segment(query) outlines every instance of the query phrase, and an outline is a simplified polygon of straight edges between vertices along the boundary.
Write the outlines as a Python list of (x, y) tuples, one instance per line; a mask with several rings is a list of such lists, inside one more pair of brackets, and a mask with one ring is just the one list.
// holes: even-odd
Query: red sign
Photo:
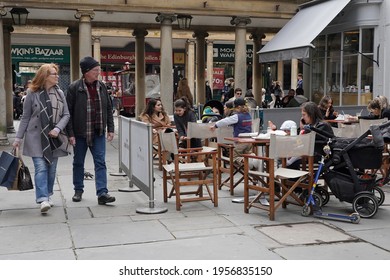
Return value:
[[(106, 64), (113, 63), (124, 64), (127, 62), (134, 64), (135, 62), (135, 53), (133, 52), (119, 51), (104, 50), (106, 51), (101, 51), (101, 62), (104, 63), (108, 63)], [(160, 64), (160, 53), (158, 52), (146, 52), (145, 55), (145, 63), (150, 64)]]
[(224, 68), (213, 68), (213, 89), (223, 89), (224, 85)]
[(105, 72), (103, 71), (101, 72), (102, 80), (107, 83), (108, 82), (112, 83), (112, 85), (115, 89), (116, 88), (118, 87), (117, 82), (120, 83), (120, 77), (118, 74), (119, 80), (118, 82), (116, 76), (114, 76), (114, 72)]

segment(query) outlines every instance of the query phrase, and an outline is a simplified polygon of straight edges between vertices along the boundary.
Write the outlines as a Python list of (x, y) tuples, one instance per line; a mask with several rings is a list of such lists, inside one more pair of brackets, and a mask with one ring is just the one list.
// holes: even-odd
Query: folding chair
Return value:
[[(270, 140), (269, 156), (262, 156), (244, 155), (244, 212), (249, 214), (249, 209), (252, 207), (268, 211), (270, 220), (275, 220), (275, 210), (282, 205), (284, 209), (287, 205), (286, 198), (290, 197), (294, 200), (287, 203), (302, 205), (305, 203), (293, 192), (298, 187), (302, 187), (304, 181), (307, 180), (306, 187), (310, 193), (313, 180), (314, 149), (315, 141), (315, 132), (296, 136), (279, 136), (272, 134)], [(297, 170), (286, 168), (286, 158), (293, 157), (308, 157), (308, 171)], [(254, 171), (249, 169), (249, 158), (255, 158), (264, 160), (267, 164), (267, 169), (263, 171)], [(269, 194), (269, 205), (263, 205), (259, 203), (259, 198), (264, 196), (265, 194)], [(275, 194), (275, 185), (279, 185), (282, 192), (281, 194)], [(278, 158), (282, 159), (282, 167), (279, 168), (275, 167)], [(259, 192), (255, 197), (250, 196), (250, 190)], [(280, 199), (276, 204), (275, 200), (275, 195)]]
[(207, 152), (216, 150), (216, 148), (214, 147), (209, 147), (209, 139), (212, 138), (217, 138), (216, 131), (212, 131), (210, 128), (212, 125), (209, 123), (200, 123), (190, 122), (188, 123), (187, 132), (187, 147), (190, 148), (191, 146), (190, 141), (192, 138), (196, 138), (200, 139), (204, 141), (204, 145), (202, 147), (202, 151)]
[(370, 125), (380, 125), (388, 121), (387, 117), (382, 119), (359, 119), (360, 132), (360, 136), (361, 135), (366, 132), (366, 131), (370, 129)]
[[(218, 198), (217, 181), (216, 176), (208, 177), (210, 173), (216, 174), (216, 151), (205, 152), (200, 150), (200, 148), (194, 149), (189, 148), (185, 149), (178, 149), (175, 134), (174, 132), (164, 133), (159, 133), (163, 155), (163, 190), (164, 202), (167, 202), (170, 197), (175, 196), (176, 200), (176, 210), (180, 210), (183, 202), (210, 200), (214, 203), (214, 207), (218, 207)], [(190, 156), (203, 157), (205, 161), (188, 163), (186, 160)], [(169, 164), (167, 162), (167, 154), (173, 154), (174, 158), (173, 162)], [(172, 183), (172, 189), (168, 195), (168, 181)], [(212, 160), (212, 166), (207, 166), (208, 159)], [(212, 190), (210, 189), (209, 184), (212, 184)], [(183, 187), (188, 190), (184, 192)], [(204, 188), (206, 191), (206, 195), (204, 195)]]
[[(221, 190), (223, 186), (227, 186), (229, 189), (231, 195), (234, 195), (234, 189), (243, 181), (243, 177), (240, 177), (236, 181), (234, 177), (238, 174), (240, 174), (243, 176), (243, 172), (244, 165), (241, 163), (234, 162), (233, 154), (234, 146), (231, 141), (227, 141), (223, 138), (228, 137), (233, 137), (233, 127), (228, 127), (226, 128), (218, 128), (217, 131), (218, 155), (217, 157), (218, 165), (218, 189)], [(258, 132), (260, 123), (260, 119), (259, 118), (252, 120), (252, 132)], [(222, 181), (222, 174), (226, 172), (229, 176)], [(252, 151), (256, 152), (256, 148)]]

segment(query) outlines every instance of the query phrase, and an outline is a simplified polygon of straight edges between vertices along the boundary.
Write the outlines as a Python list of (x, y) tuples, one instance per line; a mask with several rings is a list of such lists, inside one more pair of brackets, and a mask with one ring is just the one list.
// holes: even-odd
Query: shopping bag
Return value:
[(30, 172), (28, 168), (24, 163), (20, 157), (19, 161), (20, 163), (20, 167), (18, 171), (17, 178), (17, 186), (19, 191), (24, 191), (28, 190), (33, 189), (33, 184)]
[(5, 186), (3, 187), (11, 188), (15, 180), (17, 171), (18, 170), (19, 158), (16, 156), (15, 149), (11, 153), (4, 151), (1, 153), (0, 160), (0, 186)]

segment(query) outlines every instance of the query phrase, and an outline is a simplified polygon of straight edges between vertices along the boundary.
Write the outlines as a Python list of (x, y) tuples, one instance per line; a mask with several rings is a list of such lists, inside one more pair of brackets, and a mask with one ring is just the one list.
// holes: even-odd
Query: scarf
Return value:
[(89, 147), (93, 146), (93, 138), (96, 132), (99, 136), (103, 134), (103, 123), (102, 106), (100, 92), (99, 81), (97, 81), (96, 86), (97, 93), (94, 105), (87, 87), (84, 80), (84, 87), (87, 93), (87, 110), (86, 133), (86, 140)]
[(41, 141), (43, 156), (48, 163), (52, 163), (53, 157), (52, 150), (49, 138), (49, 133), (53, 126), (53, 120), (52, 122), (53, 112), (51, 102), (48, 94), (46, 90), (42, 90), (39, 94), (39, 101), (41, 109), (40, 113), (41, 129), (40, 136), (41, 134)]
[[(60, 94), (58, 91), (58, 87), (54, 87), (50, 89), (49, 93), (49, 97), (51, 101), (53, 116), (52, 121), (53, 119), (53, 127), (55, 127), (62, 117), (64, 109), (64, 102), (67, 102), (66, 101), (62, 99)], [(68, 154), (70, 154), (70, 143), (69, 145), (68, 137), (65, 131), (61, 130), (57, 138), (50, 138), (51, 142), (51, 146), (53, 151), (57, 149), (59, 149), (63, 151)]]

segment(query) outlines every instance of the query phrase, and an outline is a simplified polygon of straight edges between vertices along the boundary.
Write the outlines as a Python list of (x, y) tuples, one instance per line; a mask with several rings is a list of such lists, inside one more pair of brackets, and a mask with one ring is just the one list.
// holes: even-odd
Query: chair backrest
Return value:
[(190, 122), (188, 123), (187, 132), (187, 138), (192, 138), (207, 139), (217, 137), (216, 130), (213, 131), (209, 128), (213, 125), (209, 123), (200, 123)]
[(162, 152), (169, 152), (174, 154), (178, 154), (177, 142), (175, 133), (173, 132), (165, 133), (161, 131), (160, 130), (159, 135), (161, 147)]
[(359, 119), (360, 131), (360, 135), (364, 133), (368, 130), (370, 129), (370, 125), (380, 125), (388, 121), (387, 117), (382, 119)]
[(256, 119), (252, 119), (252, 132), (259, 132), (260, 124), (260, 118), (254, 118)]
[(352, 124), (348, 125), (344, 124), (341, 124), (338, 128), (332, 127), (333, 131), (335, 136), (339, 137), (352, 138), (356, 138), (360, 136), (361, 134), (360, 126), (356, 124)]
[(231, 126), (226, 126), (224, 127), (220, 127), (216, 129), (217, 139), (217, 143), (233, 143), (230, 141), (225, 140), (225, 137), (233, 137), (233, 127)]
[(308, 156), (314, 156), (315, 136), (315, 132), (311, 132), (307, 134), (303, 134), (295, 136), (283, 136), (271, 134), (270, 139), (270, 148), (269, 157), (274, 159), (281, 158), (293, 157)]

